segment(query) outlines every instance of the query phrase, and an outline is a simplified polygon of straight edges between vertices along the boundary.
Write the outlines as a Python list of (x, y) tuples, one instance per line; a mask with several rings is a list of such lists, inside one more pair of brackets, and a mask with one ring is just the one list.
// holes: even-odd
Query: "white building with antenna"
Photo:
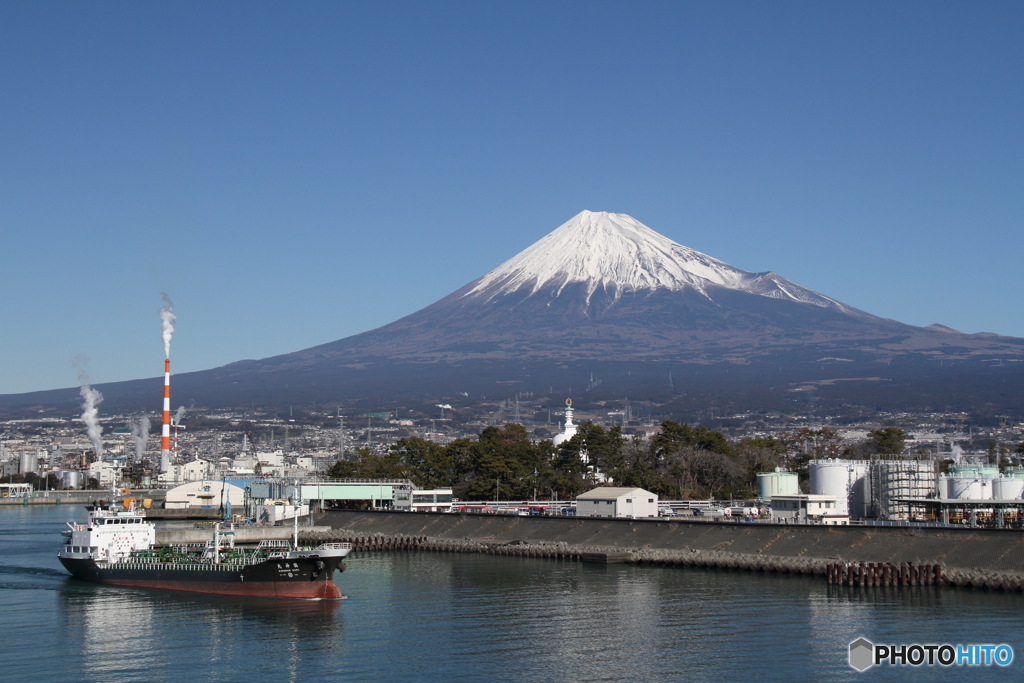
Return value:
[(556, 435), (552, 441), (553, 445), (558, 446), (562, 443), (571, 439), (577, 432), (577, 428), (573, 421), (573, 409), (571, 399), (566, 399), (565, 420), (563, 431)]

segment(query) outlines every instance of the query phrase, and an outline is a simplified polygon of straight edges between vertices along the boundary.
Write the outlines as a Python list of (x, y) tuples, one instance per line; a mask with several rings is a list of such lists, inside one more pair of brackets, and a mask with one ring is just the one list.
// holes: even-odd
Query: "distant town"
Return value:
[[(162, 473), (159, 424), (154, 423), (148, 436), (138, 434), (138, 415), (100, 415), (102, 455), (98, 455), (79, 416), (9, 420), (0, 424), (0, 484), (29, 484), (33, 491), (106, 490), (141, 486), (168, 489), (188, 482), (267, 479), (336, 480), (354, 479), (407, 480), (413, 489), (452, 488), (455, 500), (567, 500), (599, 485), (640, 486), (660, 494), (663, 500), (763, 498), (759, 478), (777, 472), (792, 473), (799, 484), (789, 494), (806, 494), (812, 482), (808, 463), (831, 459), (859, 461), (881, 458), (930, 463), (932, 481), (960, 465), (1019, 470), (1024, 456), (1024, 424), (1004, 418), (957, 413), (878, 413), (871, 417), (768, 414), (706, 415), (710, 428), (677, 420), (645, 402), (582, 402), (575, 405), (571, 433), (566, 430), (566, 405), (551, 398), (526, 394), (498, 401), (463, 404), (454, 401), (345, 414), (341, 409), (266, 411), (180, 409), (173, 423), (171, 461)], [(930, 497), (948, 498), (944, 489)]]

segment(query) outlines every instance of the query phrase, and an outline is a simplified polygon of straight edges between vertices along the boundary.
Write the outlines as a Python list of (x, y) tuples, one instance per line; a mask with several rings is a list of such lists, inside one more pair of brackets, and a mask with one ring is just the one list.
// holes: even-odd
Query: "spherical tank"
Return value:
[(810, 482), (810, 494), (834, 496), (836, 500), (836, 514), (849, 514), (849, 490), (851, 473), (847, 462), (839, 460), (826, 460), (824, 461), (812, 461), (809, 466)]
[(1024, 478), (1012, 477), (1001, 477), (992, 480), (992, 498), (996, 500), (1017, 500), (1024, 497)]

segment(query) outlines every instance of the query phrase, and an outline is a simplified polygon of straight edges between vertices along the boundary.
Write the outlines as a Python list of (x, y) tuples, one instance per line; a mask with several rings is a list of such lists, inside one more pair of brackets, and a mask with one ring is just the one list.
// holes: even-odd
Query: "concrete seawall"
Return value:
[[(178, 529), (162, 530), (158, 529), (155, 533), (157, 546), (162, 546), (176, 544), (202, 544), (212, 539), (214, 530), (212, 525), (206, 528), (198, 529)], [(236, 543), (256, 543), (262, 540), (292, 540), (294, 531), (292, 526), (268, 527), (244, 526), (239, 525), (234, 529)], [(318, 527), (300, 526), (299, 531), (300, 539), (313, 539), (330, 534), (330, 528), (325, 526)], [(221, 526), (221, 533), (227, 532), (230, 528), (225, 524)]]
[(332, 511), (316, 515), (316, 524), (331, 526), (334, 537), (423, 538), (417, 547), (458, 552), (492, 552), (496, 554), (536, 554), (540, 556), (580, 556), (584, 553), (629, 552), (636, 563), (721, 567), (825, 576), (830, 563), (887, 563), (895, 565), (942, 565), (946, 584), (1020, 590), (1024, 585), (1024, 532), (1013, 530), (945, 529), (894, 527), (834, 527), (647, 520), (523, 517), (460, 514)]
[[(108, 501), (112, 498), (110, 490), (101, 491), (97, 490), (78, 491), (62, 490), (53, 490), (48, 492), (34, 491), (29, 497), (19, 496), (4, 498), (0, 498), (0, 506), (11, 505), (53, 505), (57, 504), (78, 505), (91, 505), (101, 500)], [(148, 498), (156, 503), (165, 499), (166, 491), (161, 489), (148, 490), (141, 489), (130, 495), (139, 502)], [(118, 494), (115, 500), (120, 500), (124, 497)]]

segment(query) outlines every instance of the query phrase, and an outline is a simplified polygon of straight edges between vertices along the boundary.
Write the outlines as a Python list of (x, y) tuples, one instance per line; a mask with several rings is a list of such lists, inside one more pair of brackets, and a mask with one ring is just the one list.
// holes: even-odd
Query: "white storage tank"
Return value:
[(757, 473), (758, 497), (763, 500), (769, 500), (776, 495), (796, 495), (800, 493), (797, 475), (777, 467), (775, 472)]
[(849, 508), (850, 514), (855, 517), (869, 517), (871, 513), (871, 501), (869, 481), (869, 461), (848, 461), (851, 480), (851, 488)]
[(1012, 477), (1017, 478), (1024, 478), (1024, 467), (1018, 466), (1012, 466), (1005, 469), (1004, 476)]
[(1024, 478), (1014, 477), (1001, 477), (992, 480), (992, 498), (995, 500), (1017, 500), (1024, 497)]
[(863, 516), (863, 486), (860, 487), (859, 504), (853, 500), (856, 482), (863, 480), (867, 467), (866, 463), (859, 463), (843, 460), (830, 460), (811, 461), (809, 466), (810, 484), (810, 493), (814, 495), (827, 495), (836, 497), (836, 514)]
[(991, 489), (990, 480), (970, 477), (955, 477), (950, 479), (951, 485), (949, 498), (963, 500), (985, 500), (991, 498)]
[(958, 466), (951, 466), (949, 469), (949, 475), (956, 477), (966, 477), (984, 479), (991, 479), (999, 476), (999, 470), (997, 466), (977, 465), (962, 465)]

